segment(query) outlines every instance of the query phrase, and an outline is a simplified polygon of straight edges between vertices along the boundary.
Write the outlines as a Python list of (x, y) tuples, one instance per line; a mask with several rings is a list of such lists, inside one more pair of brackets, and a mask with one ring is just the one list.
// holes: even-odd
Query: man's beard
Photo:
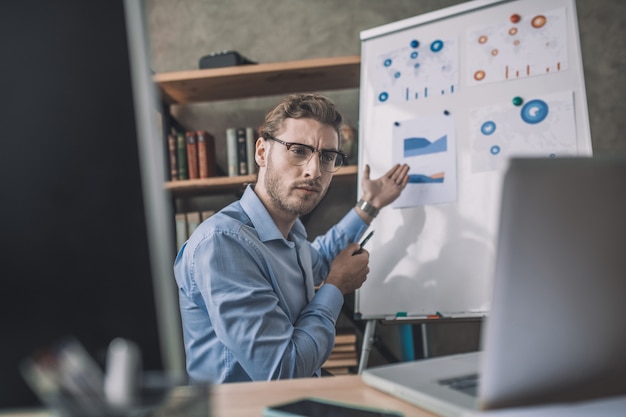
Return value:
[(274, 206), (281, 211), (287, 213), (294, 215), (298, 217), (310, 213), (319, 203), (326, 193), (327, 189), (323, 189), (323, 187), (318, 180), (302, 180), (300, 184), (315, 187), (321, 190), (319, 194), (303, 197), (294, 202), (292, 197), (290, 197), (290, 189), (285, 186), (280, 186), (280, 172), (274, 169), (270, 159), (268, 157), (265, 179), (265, 187), (270, 198)]

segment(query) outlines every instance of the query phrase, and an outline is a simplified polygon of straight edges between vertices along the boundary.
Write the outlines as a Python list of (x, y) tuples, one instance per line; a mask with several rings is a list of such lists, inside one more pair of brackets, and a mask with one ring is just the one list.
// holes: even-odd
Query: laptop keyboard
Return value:
[(477, 397), (478, 393), (479, 375), (477, 374), (471, 374), (462, 376), (440, 380), (437, 382), (440, 384), (464, 393), (473, 397)]

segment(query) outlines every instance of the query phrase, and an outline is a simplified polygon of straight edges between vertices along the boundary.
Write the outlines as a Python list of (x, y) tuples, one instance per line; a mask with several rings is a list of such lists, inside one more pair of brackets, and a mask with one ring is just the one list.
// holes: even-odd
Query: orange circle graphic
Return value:
[(487, 36), (483, 35), (479, 37), (478, 42), (481, 44), (485, 44), (487, 42), (488, 38)]
[(545, 16), (541, 15), (537, 15), (532, 19), (531, 24), (534, 28), (538, 28), (542, 27), (546, 24), (547, 20)]
[(483, 70), (478, 70), (474, 75), (475, 80), (480, 81), (484, 79), (486, 74), (485, 73)]

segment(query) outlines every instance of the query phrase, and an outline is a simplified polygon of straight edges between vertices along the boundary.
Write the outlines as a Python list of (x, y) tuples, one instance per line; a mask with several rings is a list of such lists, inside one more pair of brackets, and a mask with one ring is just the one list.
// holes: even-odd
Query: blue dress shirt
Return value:
[(313, 242), (307, 241), (306, 231), (300, 220), (296, 221), (287, 240), (283, 237), (265, 208), (249, 185), (240, 200), (226, 207), (202, 223), (181, 248), (174, 263), (174, 271), (178, 288), (188, 375), (193, 382), (207, 381), (214, 383), (284, 379), (318, 375), (321, 367), (332, 351), (336, 324), (344, 299), (338, 288), (330, 284), (324, 285), (315, 293), (315, 286), (324, 280), (336, 255), (350, 243), (356, 241), (368, 227), (353, 209), (336, 225)]

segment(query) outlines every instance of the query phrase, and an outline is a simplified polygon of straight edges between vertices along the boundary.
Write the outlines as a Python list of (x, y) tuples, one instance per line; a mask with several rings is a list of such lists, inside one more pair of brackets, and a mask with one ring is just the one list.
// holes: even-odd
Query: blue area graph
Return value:
[(403, 153), (405, 158), (408, 157), (423, 155), (447, 151), (447, 135), (445, 135), (440, 138), (432, 142), (425, 138), (408, 138), (404, 139), (404, 148)]
[(409, 183), (444, 183), (444, 177), (442, 176), (429, 176), (422, 174), (410, 174), (409, 177)]

